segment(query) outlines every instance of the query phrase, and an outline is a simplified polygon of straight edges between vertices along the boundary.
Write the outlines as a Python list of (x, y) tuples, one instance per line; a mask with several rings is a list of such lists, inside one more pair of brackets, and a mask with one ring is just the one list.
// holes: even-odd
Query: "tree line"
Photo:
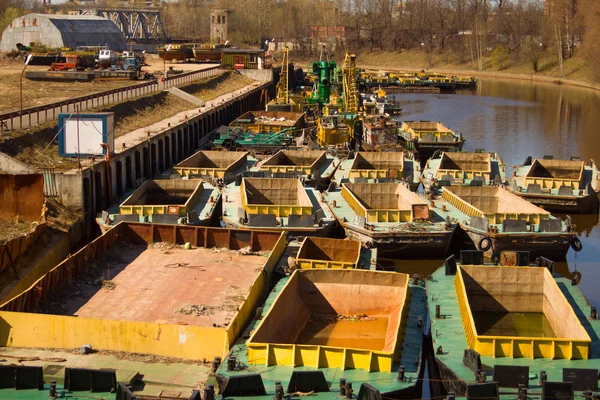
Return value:
[[(211, 7), (231, 9), (229, 20), (229, 37), (235, 44), (255, 46), (267, 40), (291, 42), (298, 51), (315, 56), (321, 51), (320, 41), (309, 39), (310, 28), (315, 26), (328, 29), (338, 26), (344, 26), (344, 37), (333, 35), (326, 40), (340, 52), (347, 50), (355, 52), (378, 50), (402, 52), (417, 49), (427, 54), (452, 54), (461, 62), (469, 62), (476, 68), (483, 69), (484, 60), (490, 58), (496, 69), (502, 69), (513, 59), (525, 60), (535, 73), (539, 70), (541, 57), (551, 55), (564, 76), (564, 63), (574, 57), (581, 57), (600, 82), (600, 0), (241, 0), (180, 0), (161, 3), (161, 11), (169, 36), (194, 41), (207, 41), (209, 36), (209, 16)], [(4, 29), (15, 17), (27, 12), (42, 10), (39, 0), (0, 0), (0, 23)], [(119, 0), (105, 0), (115, 7)]]

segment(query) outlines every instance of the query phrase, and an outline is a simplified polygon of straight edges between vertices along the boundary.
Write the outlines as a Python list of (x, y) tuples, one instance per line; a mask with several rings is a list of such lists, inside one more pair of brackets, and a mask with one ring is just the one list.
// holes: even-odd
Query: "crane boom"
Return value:
[(357, 80), (356, 67), (356, 55), (346, 53), (342, 69), (344, 107), (346, 112), (353, 113), (358, 113), (359, 109), (359, 101)]
[(277, 91), (276, 100), (277, 104), (289, 104), (289, 99), (288, 66), (288, 54), (289, 50), (287, 46), (284, 48), (282, 64), (279, 81), (277, 84)]

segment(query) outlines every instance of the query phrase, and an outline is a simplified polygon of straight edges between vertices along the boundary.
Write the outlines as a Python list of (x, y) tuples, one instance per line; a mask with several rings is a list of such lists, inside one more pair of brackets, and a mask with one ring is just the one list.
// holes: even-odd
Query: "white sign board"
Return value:
[(77, 154), (87, 156), (96, 155), (101, 156), (106, 154), (106, 150), (100, 144), (107, 143), (111, 152), (114, 150), (114, 142), (113, 127), (114, 115), (110, 113), (96, 115), (92, 114), (86, 114), (80, 115), (72, 114), (62, 118), (62, 131), (59, 136), (59, 142), (60, 152), (62, 156), (77, 156)]

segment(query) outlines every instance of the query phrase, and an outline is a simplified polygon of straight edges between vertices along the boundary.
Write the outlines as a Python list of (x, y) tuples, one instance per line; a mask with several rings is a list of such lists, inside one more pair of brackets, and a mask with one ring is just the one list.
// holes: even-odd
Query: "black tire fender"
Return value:
[(477, 248), (482, 251), (488, 251), (491, 247), (492, 243), (490, 238), (486, 237), (482, 237), (477, 244)]
[(582, 276), (581, 272), (577, 271), (574, 271), (571, 276), (571, 280), (576, 286), (581, 280)]
[(582, 249), (582, 244), (578, 237), (575, 236), (572, 240), (570, 244), (571, 248), (576, 252), (580, 252)]

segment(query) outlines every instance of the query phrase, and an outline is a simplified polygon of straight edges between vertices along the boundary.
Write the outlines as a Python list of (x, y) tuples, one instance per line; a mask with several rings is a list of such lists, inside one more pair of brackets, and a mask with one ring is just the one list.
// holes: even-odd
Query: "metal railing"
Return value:
[(57, 119), (59, 114), (86, 110), (117, 103), (138, 97), (152, 94), (167, 89), (187, 84), (203, 78), (213, 76), (223, 71), (218, 65), (206, 69), (184, 73), (164, 79), (157, 80), (96, 93), (84, 96), (75, 97), (67, 100), (29, 108), (23, 109), (22, 113), (18, 110), (0, 114), (0, 135), (6, 130), (11, 131), (29, 128)]

